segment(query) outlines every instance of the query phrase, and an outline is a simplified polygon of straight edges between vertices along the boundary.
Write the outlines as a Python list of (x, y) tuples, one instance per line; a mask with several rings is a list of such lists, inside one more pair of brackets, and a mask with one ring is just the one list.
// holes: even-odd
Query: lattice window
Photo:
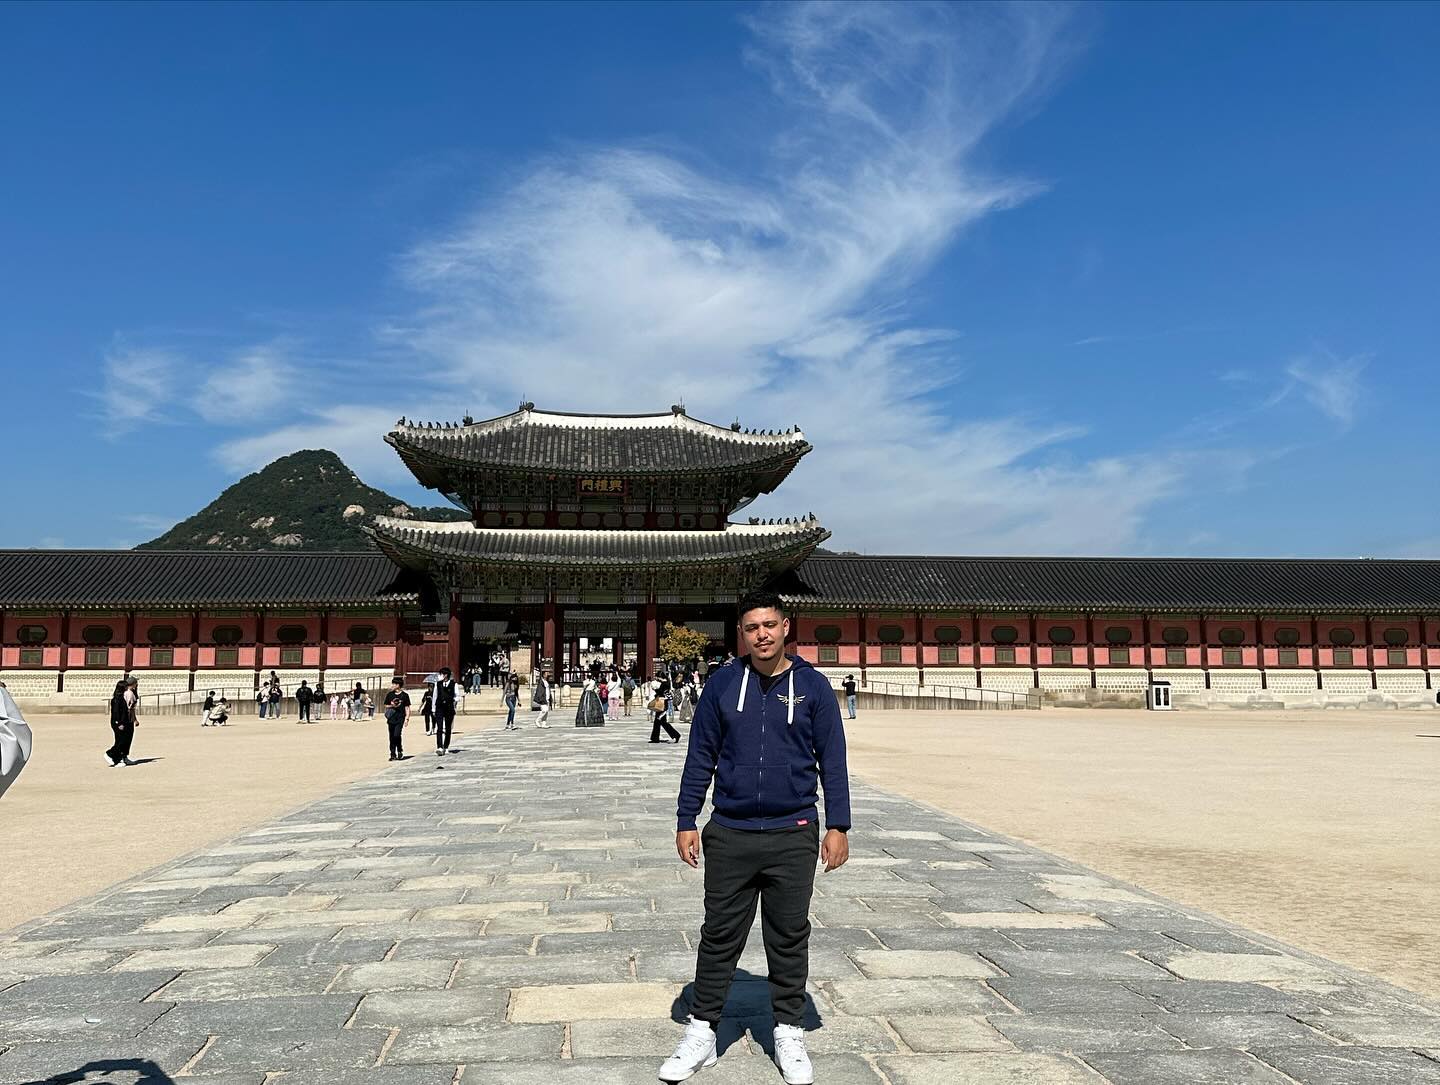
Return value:
[(350, 652), (350, 664), (352, 667), (357, 666), (368, 666), (373, 665), (373, 649), (368, 647), (351, 647)]
[(995, 662), (998, 664), (1014, 664), (1016, 661), (1016, 651), (1014, 647), (1002, 647), (995, 648)]
[(1403, 667), (1407, 665), (1408, 659), (1406, 650), (1402, 648), (1391, 648), (1387, 650), (1387, 665), (1394, 667)]
[(1243, 665), (1243, 654), (1240, 648), (1228, 648), (1222, 648), (1222, 665), (1227, 666), (1239, 666)]
[(1332, 650), (1332, 660), (1334, 665), (1339, 666), (1349, 666), (1353, 665), (1353, 649), (1346, 647), (1345, 648), (1337, 647)]
[(87, 647), (85, 651), (85, 667), (107, 667), (109, 662), (109, 649), (102, 647)]
[(1167, 666), (1185, 666), (1187, 662), (1187, 656), (1185, 648), (1181, 647), (1167, 647), (1165, 650), (1165, 661)]
[(958, 646), (951, 644), (942, 644), (939, 648), (938, 660), (940, 664), (951, 665), (958, 663)]
[(23, 667), (38, 667), (43, 666), (43, 650), (38, 648), (21, 648), (19, 655), (19, 664)]
[(820, 645), (818, 651), (818, 661), (822, 664), (838, 664), (839, 651), (837, 645)]
[(215, 667), (234, 667), (238, 666), (238, 649), (232, 647), (228, 648), (221, 647), (215, 650)]
[(280, 666), (299, 666), (303, 664), (303, 649), (299, 648), (288, 647), (280, 649)]
[(1294, 667), (1299, 665), (1299, 656), (1298, 649), (1281, 647), (1277, 653), (1277, 661), (1279, 666), (1284, 667)]
[(150, 655), (150, 666), (157, 668), (168, 668), (174, 666), (174, 650), (169, 648), (156, 648), (151, 650)]
[(1068, 665), (1073, 663), (1073, 650), (1071, 646), (1067, 645), (1057, 645), (1051, 648), (1051, 660), (1053, 664), (1060, 665)]

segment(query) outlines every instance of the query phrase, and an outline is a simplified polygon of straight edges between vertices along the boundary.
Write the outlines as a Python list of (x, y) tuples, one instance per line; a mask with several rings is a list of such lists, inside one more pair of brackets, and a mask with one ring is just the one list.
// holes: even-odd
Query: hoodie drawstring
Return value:
[(740, 686), (739, 697), (737, 701), (737, 711), (742, 711), (748, 686), (748, 680), (750, 669), (747, 664), (743, 669), (742, 681)]
[(787, 726), (793, 726), (794, 718), (795, 695), (794, 692), (794, 665), (789, 668), (790, 673), (788, 681), (787, 724)]

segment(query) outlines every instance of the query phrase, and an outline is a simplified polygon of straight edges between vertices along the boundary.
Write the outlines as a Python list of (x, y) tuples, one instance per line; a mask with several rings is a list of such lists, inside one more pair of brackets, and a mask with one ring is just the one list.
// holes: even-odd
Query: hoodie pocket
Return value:
[(715, 807), (716, 811), (732, 818), (755, 817), (758, 812), (759, 766), (754, 764), (737, 764), (731, 763), (728, 767), (722, 762), (717, 773)]

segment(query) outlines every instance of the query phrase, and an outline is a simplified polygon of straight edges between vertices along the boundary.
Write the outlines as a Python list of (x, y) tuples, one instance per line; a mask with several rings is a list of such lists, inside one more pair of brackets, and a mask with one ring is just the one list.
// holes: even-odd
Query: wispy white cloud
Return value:
[(290, 400), (302, 365), (291, 356), (288, 342), (276, 341), (239, 350), (213, 365), (200, 383), (194, 397), (193, 407), (200, 416), (211, 422), (237, 421), (246, 422), (287, 414), (295, 410)]
[(1292, 360), (1285, 368), (1286, 375), (1308, 404), (1343, 428), (1348, 428), (1353, 424), (1363, 396), (1361, 376), (1369, 360), (1366, 356), (1337, 357), (1327, 352), (1320, 353)]
[(102, 362), (102, 385), (97, 397), (100, 407), (102, 432), (113, 439), (125, 435), (139, 426), (161, 420), (185, 379), (183, 359), (175, 352), (165, 349), (131, 346), (118, 339), (105, 353)]
[[(956, 408), (955, 383), (973, 361), (955, 328), (925, 327), (907, 308), (907, 293), (970, 225), (1037, 195), (1036, 183), (987, 173), (975, 163), (975, 147), (996, 125), (1031, 105), (1063, 68), (1074, 41), (1074, 8), (1047, 5), (819, 4), (767, 6), (750, 18), (750, 63), (773, 89), (783, 122), (765, 136), (765, 165), (739, 176), (687, 152), (636, 144), (558, 152), (529, 164), (466, 215), (405, 252), (397, 266), (416, 303), (377, 330), (376, 355), (341, 378), (292, 351), (254, 353), (233, 372), (204, 382), (208, 399), (241, 398), (281, 368), (338, 406), (222, 442), (219, 461), (238, 472), (300, 447), (332, 447), (364, 474), (393, 477), (397, 462), (379, 437), (399, 414), (450, 418), (510, 411), (521, 398), (564, 410), (648, 411), (682, 401), (698, 416), (768, 428), (802, 424), (816, 449), (784, 487), (755, 510), (773, 515), (811, 509), (825, 516), (841, 546), (871, 550), (1075, 552), (1131, 548), (1149, 508), (1176, 488), (1187, 464), (1162, 455), (1076, 457), (1081, 425)], [(403, 392), (382, 408), (355, 388), (384, 389), (401, 377)]]

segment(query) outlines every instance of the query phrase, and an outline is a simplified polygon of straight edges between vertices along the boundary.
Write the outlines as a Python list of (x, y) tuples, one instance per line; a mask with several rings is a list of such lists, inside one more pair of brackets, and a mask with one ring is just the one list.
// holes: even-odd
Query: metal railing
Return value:
[[(991, 708), (1001, 710), (1020, 709), (1039, 710), (1043, 701), (1040, 691), (1022, 692), (978, 687), (956, 686), (921, 686), (917, 684), (873, 681), (857, 689), (857, 694), (897, 700), (893, 707), (947, 709), (957, 710)], [(832, 682), (832, 686), (843, 695), (838, 683)]]
[[(177, 691), (140, 695), (137, 715), (181, 715), (193, 713), (198, 716), (207, 697), (213, 691), (217, 701), (223, 696), (228, 703), (230, 716), (258, 716), (259, 703), (256, 698), (256, 686), (211, 686), (191, 691)], [(343, 718), (350, 718), (350, 697), (357, 683), (348, 681), (343, 689), (327, 690), (324, 699), (312, 703), (311, 711), (313, 719), (328, 718), (328, 701), (331, 693), (339, 694), (339, 705)], [(389, 685), (388, 679), (370, 678), (359, 683), (378, 708)], [(298, 703), (294, 696), (294, 688), (282, 687), (282, 697), (277, 703), (280, 718), (298, 716)]]

